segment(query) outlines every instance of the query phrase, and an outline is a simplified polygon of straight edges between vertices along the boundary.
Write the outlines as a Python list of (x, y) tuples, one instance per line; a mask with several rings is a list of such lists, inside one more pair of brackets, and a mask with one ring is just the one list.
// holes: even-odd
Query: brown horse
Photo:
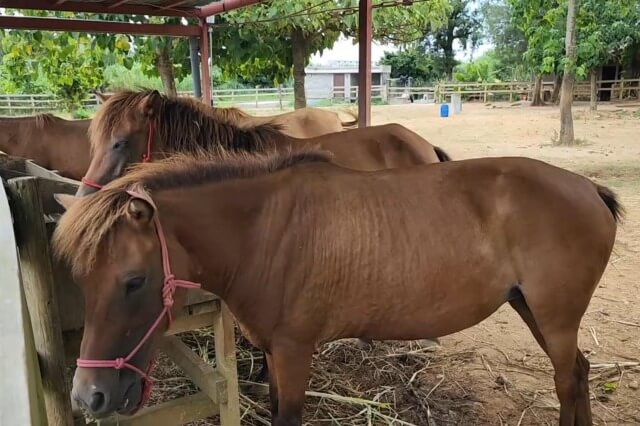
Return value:
[[(94, 192), (100, 187), (123, 174), (127, 166), (143, 157), (149, 158), (164, 152), (187, 152), (224, 149), (234, 151), (262, 151), (274, 148), (283, 152), (316, 145), (333, 152), (335, 163), (349, 168), (363, 170), (376, 170), (432, 163), (450, 160), (447, 154), (407, 128), (395, 124), (350, 130), (310, 139), (300, 139), (289, 137), (279, 132), (279, 127), (273, 124), (266, 123), (253, 127), (239, 127), (211, 113), (211, 108), (192, 98), (169, 98), (155, 91), (125, 92), (111, 95), (93, 119), (90, 129), (93, 152), (92, 162), (85, 178), (77, 193), (78, 197)], [(268, 367), (265, 363), (257, 380), (262, 380), (267, 374)]]
[(57, 170), (61, 175), (73, 179), (80, 180), (87, 170), (90, 162), (90, 147), (87, 132), (91, 120), (67, 120), (48, 114), (40, 114), (35, 116), (15, 117), (0, 117), (0, 150), (8, 154), (33, 160), (39, 165), (48, 169)]
[[(274, 124), (281, 127), (283, 133), (289, 136), (303, 139), (315, 137), (356, 127), (358, 123), (357, 115), (350, 111), (343, 111), (351, 116), (354, 120), (342, 122), (337, 112), (316, 108), (303, 108), (273, 116), (253, 116), (236, 107), (226, 108), (211, 107), (214, 116), (223, 121), (242, 127), (254, 127), (266, 124)], [(111, 96), (97, 92), (93, 92), (100, 98), (102, 102), (106, 102)]]
[[(360, 172), (336, 167), (321, 153), (297, 153), (258, 158), (238, 157), (219, 162), (184, 156), (141, 165), (91, 197), (56, 197), (68, 209), (60, 221), (53, 240), (55, 253), (69, 261), (84, 294), (87, 309), (79, 365), (74, 377), (73, 396), (95, 416), (132, 412), (141, 402), (141, 383), (162, 332), (149, 333), (153, 323), (168, 326), (159, 313), (172, 308), (173, 276), (202, 283), (202, 287), (219, 295), (228, 305), (249, 339), (268, 354), (272, 418), (275, 425), (300, 425), (312, 354), (318, 345), (340, 338), (355, 337), (383, 340), (431, 338), (457, 332), (482, 321), (507, 302), (518, 312), (554, 365), (556, 390), (560, 403), (560, 425), (591, 425), (588, 379), (589, 363), (577, 347), (578, 326), (610, 258), (621, 208), (613, 192), (571, 172), (527, 158), (478, 159), (374, 172)], [(176, 309), (185, 295), (179, 290)]]
[(376, 170), (432, 163), (449, 160), (447, 154), (404, 126), (393, 124), (350, 130), (308, 139), (292, 138), (281, 133), (279, 127), (273, 124), (262, 124), (255, 127), (240, 127), (229, 123), (212, 114), (210, 108), (194, 99), (165, 97), (156, 91), (131, 92), (125, 91), (110, 96), (94, 117), (89, 130), (93, 151), (92, 160), (86, 175), (85, 184), (80, 187), (77, 195), (85, 195), (123, 174), (129, 165), (140, 161), (144, 156), (161, 158), (165, 153), (223, 149), (235, 151), (262, 151), (273, 149), (288, 151), (311, 146), (318, 146), (333, 153), (335, 163), (345, 167), (360, 170)]

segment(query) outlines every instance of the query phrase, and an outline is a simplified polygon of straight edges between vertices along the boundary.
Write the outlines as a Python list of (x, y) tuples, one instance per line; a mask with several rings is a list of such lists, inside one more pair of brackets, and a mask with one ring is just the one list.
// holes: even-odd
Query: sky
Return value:
[[(353, 44), (352, 39), (349, 39), (341, 37), (334, 45), (332, 49), (325, 49), (322, 54), (316, 54), (311, 57), (311, 64), (326, 64), (331, 61), (353, 61), (357, 60), (359, 55), (358, 44)], [(491, 46), (484, 44), (477, 48), (472, 56), (470, 51), (465, 51), (459, 48), (456, 50), (456, 59), (463, 62), (467, 61), (472, 57), (477, 58), (487, 51)], [(372, 45), (372, 60), (375, 62), (379, 61), (384, 55), (384, 51), (396, 51), (397, 47), (390, 45), (382, 45), (374, 42)]]

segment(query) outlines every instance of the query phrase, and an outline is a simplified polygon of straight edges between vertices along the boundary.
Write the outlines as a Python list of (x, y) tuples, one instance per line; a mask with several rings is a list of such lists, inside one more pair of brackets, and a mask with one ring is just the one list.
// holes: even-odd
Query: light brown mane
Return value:
[(101, 249), (110, 247), (109, 238), (115, 225), (124, 214), (127, 203), (130, 198), (126, 190), (134, 188), (138, 192), (149, 195), (150, 191), (182, 187), (193, 186), (233, 179), (248, 178), (271, 173), (305, 163), (331, 161), (331, 156), (328, 152), (315, 150), (306, 150), (282, 154), (272, 153), (265, 154), (225, 153), (215, 155), (210, 153), (190, 154), (178, 154), (156, 162), (136, 164), (129, 173), (111, 182), (98, 192), (92, 195), (78, 199), (61, 218), (55, 231), (52, 242), (55, 255), (69, 262), (75, 274), (87, 273), (95, 262)]
[(146, 102), (152, 99), (155, 110), (155, 130), (158, 136), (163, 142), (163, 148), (168, 152), (194, 152), (200, 150), (213, 150), (220, 148), (235, 151), (261, 151), (273, 147), (274, 141), (283, 136), (278, 125), (271, 123), (251, 127), (239, 126), (218, 116), (211, 108), (193, 98), (177, 97), (168, 97), (160, 94), (156, 91), (146, 90), (142, 91), (124, 91), (116, 93), (106, 100), (93, 119), (89, 129), (92, 150), (97, 143), (110, 141), (114, 130), (122, 125), (122, 121), (140, 114)]
[(241, 126), (244, 121), (252, 117), (251, 115), (238, 108), (233, 107), (225, 108), (217, 108), (213, 107), (212, 110), (213, 114), (219, 117), (227, 122)]

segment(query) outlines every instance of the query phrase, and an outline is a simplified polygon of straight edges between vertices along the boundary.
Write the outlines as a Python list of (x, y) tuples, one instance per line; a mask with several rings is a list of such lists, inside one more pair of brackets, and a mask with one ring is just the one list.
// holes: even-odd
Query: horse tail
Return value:
[(612, 190), (607, 187), (601, 185), (595, 184), (598, 194), (607, 207), (610, 211), (616, 223), (620, 223), (624, 215), (624, 208), (619, 201), (617, 196)]
[(342, 111), (350, 116), (355, 120), (347, 121), (341, 121), (341, 125), (343, 129), (346, 129), (350, 128), (355, 127), (358, 123), (359, 122), (357, 113), (351, 110), (346, 110), (346, 109)]
[(434, 150), (440, 162), (447, 162), (452, 160), (450, 156), (441, 148), (436, 146), (433, 146)]

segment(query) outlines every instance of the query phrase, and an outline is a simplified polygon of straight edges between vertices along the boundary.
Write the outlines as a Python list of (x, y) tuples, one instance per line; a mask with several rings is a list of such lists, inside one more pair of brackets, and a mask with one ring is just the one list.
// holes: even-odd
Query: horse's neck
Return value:
[[(24, 143), (24, 137), (20, 137), (20, 133), (24, 131), (24, 121), (20, 119), (6, 118), (8, 119), (0, 119), (0, 150), (8, 154), (20, 154), (16, 151), (22, 149), (20, 144)], [(33, 123), (34, 127), (35, 123)]]
[(239, 179), (234, 183), (228, 182), (211, 185), (201, 185), (193, 188), (158, 192), (154, 197), (159, 209), (160, 216), (188, 256), (190, 274), (187, 278), (194, 281), (200, 281), (205, 289), (219, 295), (233, 310), (260, 296), (253, 287), (256, 283), (252, 276), (261, 266), (252, 262), (265, 256), (265, 246), (269, 240), (269, 229), (262, 229), (260, 235), (255, 235), (262, 217), (264, 204), (268, 200), (271, 186), (259, 183), (253, 184), (253, 179)]

